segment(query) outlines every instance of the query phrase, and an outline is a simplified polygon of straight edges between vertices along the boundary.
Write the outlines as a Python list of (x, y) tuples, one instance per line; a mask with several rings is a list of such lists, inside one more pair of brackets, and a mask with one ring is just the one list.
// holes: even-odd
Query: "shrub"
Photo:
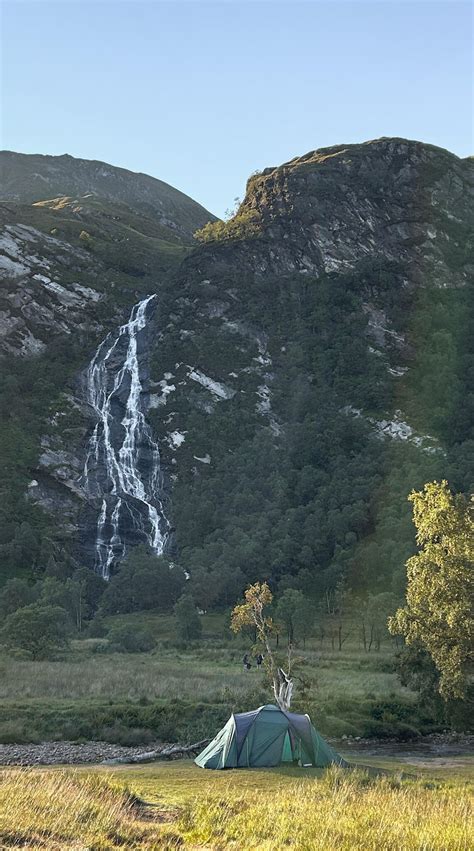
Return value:
[(261, 231), (260, 220), (260, 213), (255, 209), (246, 209), (235, 215), (228, 221), (219, 220), (214, 222), (208, 222), (205, 226), (194, 233), (194, 237), (201, 242), (208, 242), (221, 241), (233, 239), (246, 239), (258, 236)]
[(174, 606), (174, 611), (176, 618), (176, 626), (179, 637), (185, 641), (200, 638), (202, 631), (202, 625), (194, 600), (190, 594), (184, 593)]
[(93, 638), (104, 638), (107, 634), (107, 630), (104, 622), (101, 616), (97, 614), (93, 619), (88, 626), (87, 631), (88, 637)]
[(152, 634), (148, 628), (144, 626), (135, 626), (128, 624), (118, 624), (109, 631), (108, 637), (111, 645), (125, 652), (132, 653), (148, 652), (154, 648), (156, 643)]

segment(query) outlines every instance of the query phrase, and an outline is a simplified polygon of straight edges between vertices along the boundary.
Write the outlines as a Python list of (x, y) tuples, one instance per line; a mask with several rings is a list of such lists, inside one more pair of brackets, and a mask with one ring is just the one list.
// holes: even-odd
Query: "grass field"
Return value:
[[(251, 709), (273, 698), (263, 672), (253, 667), (248, 673), (242, 670), (241, 658), (250, 645), (225, 636), (222, 616), (214, 615), (204, 616), (204, 634), (202, 640), (185, 646), (175, 642), (172, 617), (151, 614), (122, 616), (120, 620), (147, 625), (155, 635), (157, 646), (152, 652), (136, 654), (97, 652), (105, 649), (103, 640), (91, 639), (73, 641), (71, 650), (50, 661), (31, 661), (0, 654), (0, 741), (35, 741), (43, 739), (101, 738), (126, 744), (155, 739), (168, 740), (202, 738), (218, 729), (231, 712)], [(297, 648), (305, 673), (311, 680), (311, 687), (303, 694), (296, 683), (294, 709), (308, 712), (325, 735), (390, 735), (397, 732), (409, 734), (412, 725), (426, 732), (432, 722), (416, 704), (416, 696), (401, 686), (394, 668), (394, 646), (388, 638), (378, 652), (365, 653), (358, 645), (356, 628), (341, 651), (332, 648), (329, 637), (322, 643), (316, 638), (308, 640), (306, 648)]]
[(373, 767), (349, 772), (335, 768), (327, 771), (290, 769), (245, 770), (226, 772), (203, 771), (187, 761), (130, 768), (58, 770), (6, 770), (0, 774), (0, 839), (2, 848), (16, 847), (102, 851), (124, 847), (135, 849), (228, 849), (272, 851), (289, 847), (299, 851), (346, 849), (372, 851), (467, 851), (474, 846), (472, 814), (473, 786), (456, 766), (445, 772), (425, 770), (416, 776), (404, 777), (400, 770), (379, 772)]

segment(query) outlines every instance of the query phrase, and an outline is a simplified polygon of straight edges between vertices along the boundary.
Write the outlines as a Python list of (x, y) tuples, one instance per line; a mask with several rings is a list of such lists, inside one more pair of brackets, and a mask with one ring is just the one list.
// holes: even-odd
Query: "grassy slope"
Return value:
[(272, 769), (228, 772), (206, 772), (187, 762), (127, 769), (4, 771), (0, 777), (0, 838), (8, 848), (15, 844), (31, 848), (64, 849), (81, 847), (103, 851), (114, 848), (170, 849), (179, 846), (192, 849), (260, 849), (266, 851), (287, 847), (307, 851), (314, 849), (361, 849), (458, 851), (472, 847), (472, 786), (454, 771), (440, 778), (435, 772), (426, 772), (417, 778), (402, 778), (400, 774), (374, 777), (374, 772), (306, 771)]
[[(186, 646), (175, 645), (171, 617), (151, 614), (110, 619), (148, 624), (159, 640), (156, 650), (138, 655), (93, 652), (100, 640), (76, 641), (72, 650), (53, 661), (35, 662), (0, 656), (0, 704), (1, 708), (0, 741), (25, 741), (43, 739), (101, 738), (128, 743), (152, 740), (195, 740), (217, 731), (231, 712), (250, 709), (271, 699), (271, 693), (263, 673), (254, 667), (249, 673), (242, 671), (241, 659), (248, 646), (238, 640), (225, 640), (223, 619), (218, 615), (204, 615), (204, 636), (202, 641)], [(400, 686), (393, 668), (394, 646), (387, 638), (379, 653), (365, 653), (359, 649), (355, 623), (350, 637), (341, 651), (333, 650), (329, 639), (321, 646), (319, 640), (311, 638), (297, 653), (305, 659), (305, 671), (313, 680), (313, 686), (307, 695), (296, 692), (296, 709), (309, 712), (315, 723), (325, 735), (389, 735), (393, 731), (409, 731), (409, 724), (429, 730), (429, 719), (424, 719), (412, 693)]]

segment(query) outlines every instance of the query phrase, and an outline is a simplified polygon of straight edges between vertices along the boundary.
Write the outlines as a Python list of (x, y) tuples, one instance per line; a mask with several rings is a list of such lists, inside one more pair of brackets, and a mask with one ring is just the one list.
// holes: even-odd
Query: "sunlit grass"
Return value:
[[(125, 787), (114, 784), (97, 775), (81, 776), (68, 772), (36, 772), (32, 770), (6, 771), (0, 774), (0, 848), (18, 847), (57, 849), (110, 849), (122, 846), (129, 848), (157, 848), (156, 843), (163, 838), (163, 832), (158, 823), (151, 823), (144, 818), (142, 809)], [(163, 842), (159, 848), (172, 847)]]
[[(115, 623), (146, 624), (159, 643), (151, 653), (133, 654), (108, 652), (103, 639), (73, 640), (70, 651), (58, 653), (55, 659), (34, 662), (0, 652), (0, 741), (7, 742), (63, 738), (104, 738), (126, 744), (141, 741), (138, 731), (130, 738), (126, 729), (143, 730), (142, 741), (180, 739), (191, 741), (216, 732), (231, 712), (253, 708), (272, 699), (272, 690), (262, 670), (242, 671), (242, 655), (250, 648), (242, 639), (226, 640), (222, 614), (203, 616), (203, 639), (187, 646), (176, 644), (174, 617), (151, 612), (107, 618), (108, 625)], [(295, 692), (295, 709), (310, 712), (313, 721), (325, 736), (375, 734), (370, 702), (384, 700), (414, 703), (416, 696), (401, 686), (394, 669), (394, 646), (387, 638), (380, 652), (365, 653), (359, 646), (355, 626), (350, 639), (339, 652), (327, 639), (322, 648), (317, 636), (308, 641), (306, 648), (297, 647), (297, 655), (304, 658), (304, 671), (313, 681), (311, 691), (302, 696), (298, 687)], [(207, 720), (185, 710), (171, 711), (172, 703), (177, 699), (189, 705), (204, 704), (211, 708)], [(151, 721), (147, 706), (170, 707), (166, 723), (156, 717)], [(115, 720), (110, 709), (113, 705), (116, 709)]]
[[(332, 769), (328, 771), (260, 770), (221, 772), (204, 771), (187, 762), (121, 770), (7, 770), (0, 774), (0, 847), (21, 847), (55, 849), (84, 848), (104, 851), (118, 847), (156, 849), (177, 847), (271, 851), (288, 847), (297, 851), (361, 849), (369, 851), (464, 851), (473, 847), (471, 787), (458, 779), (443, 782), (434, 778), (403, 779), (393, 774), (371, 778), (367, 772)], [(147, 800), (151, 806), (144, 807), (136, 795)]]
[(207, 843), (214, 848), (224, 848), (235, 842), (239, 848), (257, 848), (267, 851), (277, 848), (292, 847), (307, 851), (315, 849), (355, 849), (379, 851), (383, 849), (444, 849), (468, 849), (474, 837), (470, 830), (471, 803), (466, 795), (438, 790), (434, 792), (418, 786), (405, 787), (385, 777), (374, 782), (363, 775), (342, 777), (336, 772), (329, 772), (322, 781), (296, 783), (290, 791), (246, 793), (230, 800), (226, 798), (216, 799), (210, 796), (188, 805), (182, 824), (189, 838), (197, 842)]
[[(72, 700), (84, 698), (137, 699), (144, 697), (151, 699), (168, 698), (170, 694), (185, 699), (212, 701), (222, 699), (223, 690), (230, 690), (236, 699), (242, 698), (251, 690), (258, 689), (262, 682), (262, 672), (254, 669), (243, 673), (241, 659), (247, 648), (237, 641), (222, 640), (223, 624), (220, 616), (207, 615), (204, 619), (204, 640), (185, 649), (169, 645), (175, 639), (173, 617), (149, 613), (109, 619), (110, 623), (118, 622), (145, 624), (161, 644), (151, 653), (133, 655), (120, 653), (94, 653), (94, 645), (101, 644), (96, 640), (74, 641), (71, 652), (59, 655), (54, 661), (27, 661), (0, 654), (0, 699), (51, 698)], [(375, 697), (385, 697), (392, 692), (407, 696), (408, 691), (401, 686), (393, 668), (394, 647), (387, 642), (379, 653), (363, 653), (355, 641), (344, 646), (343, 651), (332, 650), (328, 642), (321, 649), (318, 640), (308, 641), (306, 649), (298, 648), (297, 655), (304, 658), (305, 672), (314, 679), (318, 698), (322, 700), (348, 696), (360, 697), (370, 694)]]

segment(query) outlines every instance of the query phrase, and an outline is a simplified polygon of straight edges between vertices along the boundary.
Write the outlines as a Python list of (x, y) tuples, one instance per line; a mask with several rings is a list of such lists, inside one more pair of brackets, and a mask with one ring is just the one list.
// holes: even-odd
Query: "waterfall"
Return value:
[(112, 565), (124, 556), (127, 542), (146, 542), (157, 555), (163, 553), (169, 530), (161, 496), (162, 486), (159, 447), (154, 441), (143, 411), (143, 389), (140, 373), (140, 351), (141, 333), (145, 329), (147, 308), (156, 295), (150, 295), (133, 307), (129, 320), (100, 344), (87, 369), (87, 399), (97, 418), (89, 443), (82, 479), (84, 487), (89, 496), (100, 502), (96, 528), (95, 553), (95, 569), (108, 580)]

